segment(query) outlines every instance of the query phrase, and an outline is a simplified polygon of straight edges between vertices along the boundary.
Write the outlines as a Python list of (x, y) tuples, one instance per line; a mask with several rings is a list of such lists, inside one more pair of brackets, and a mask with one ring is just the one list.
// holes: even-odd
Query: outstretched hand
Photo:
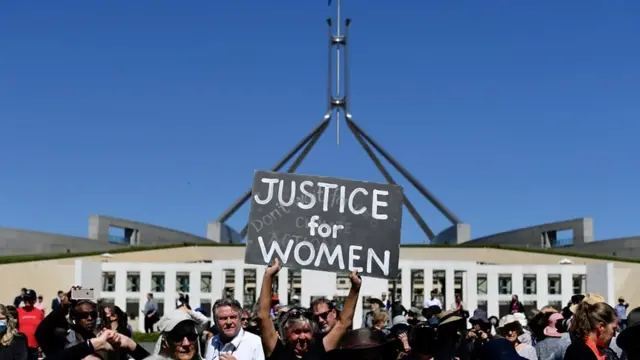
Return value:
[(350, 274), (351, 287), (357, 289), (359, 289), (361, 285), (362, 281), (361, 277), (360, 277), (356, 271), (352, 271)]
[(265, 276), (273, 277), (274, 275), (278, 273), (281, 268), (281, 266), (280, 262), (278, 258), (275, 258), (273, 262), (267, 268), (265, 272)]

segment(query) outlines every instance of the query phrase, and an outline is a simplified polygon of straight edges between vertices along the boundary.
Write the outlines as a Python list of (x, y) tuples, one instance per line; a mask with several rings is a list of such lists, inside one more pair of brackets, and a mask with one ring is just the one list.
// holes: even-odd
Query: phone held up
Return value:
[(94, 295), (94, 290), (92, 289), (85, 289), (82, 288), (78, 289), (72, 289), (71, 294), (71, 300), (93, 300), (95, 299)]

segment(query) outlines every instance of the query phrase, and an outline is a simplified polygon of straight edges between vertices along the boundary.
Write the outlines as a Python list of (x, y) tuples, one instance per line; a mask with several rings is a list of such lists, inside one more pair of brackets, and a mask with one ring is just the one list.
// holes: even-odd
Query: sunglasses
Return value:
[(186, 337), (189, 342), (194, 342), (198, 339), (198, 335), (197, 333), (189, 332), (180, 332), (172, 333), (170, 332), (167, 336), (167, 340), (170, 342), (174, 343), (178, 343), (182, 342)]
[(249, 321), (249, 318), (247, 317), (242, 317), (241, 320), (242, 322), (247, 321)]
[(293, 308), (286, 313), (286, 317), (289, 319), (299, 318), (303, 317), (311, 320), (313, 319), (313, 315), (312, 313), (305, 309), (299, 308)]
[(77, 312), (74, 316), (78, 319), (88, 319), (90, 316), (92, 319), (96, 319), (98, 315), (97, 311), (92, 311), (94, 312)]
[(326, 321), (328, 316), (331, 311), (331, 310), (315, 315), (314, 316), (314, 320), (317, 322), (321, 321), (319, 320), (321, 319), (325, 321)]

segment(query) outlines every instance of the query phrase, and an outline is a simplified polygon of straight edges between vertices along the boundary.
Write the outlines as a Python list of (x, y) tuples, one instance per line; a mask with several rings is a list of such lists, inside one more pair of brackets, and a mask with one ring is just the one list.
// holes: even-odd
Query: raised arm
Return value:
[(265, 271), (260, 293), (258, 305), (257, 320), (261, 335), (263, 348), (265, 357), (269, 357), (275, 349), (278, 340), (278, 336), (274, 325), (270, 315), (273, 277), (277, 274), (281, 267), (279, 260), (276, 258), (273, 263), (273, 265), (268, 266)]
[(326, 352), (336, 349), (339, 345), (340, 340), (342, 337), (349, 329), (352, 325), (356, 306), (358, 301), (361, 283), (361, 279), (356, 272), (351, 272), (350, 276), (351, 284), (351, 288), (348, 296), (344, 303), (343, 310), (340, 314), (338, 322), (328, 334), (323, 339), (323, 344)]

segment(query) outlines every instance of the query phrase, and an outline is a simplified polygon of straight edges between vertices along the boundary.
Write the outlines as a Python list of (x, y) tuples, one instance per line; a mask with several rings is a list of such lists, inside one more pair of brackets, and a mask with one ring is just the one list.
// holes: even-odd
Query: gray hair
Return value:
[(217, 320), (216, 311), (219, 307), (231, 307), (234, 311), (238, 313), (238, 316), (240, 316), (243, 310), (243, 309), (241, 305), (237, 300), (230, 298), (226, 298), (222, 299), (218, 299), (214, 304), (212, 308), (213, 318)]
[(278, 326), (280, 338), (283, 343), (286, 342), (286, 336), (288, 329), (292, 327), (295, 324), (304, 323), (308, 324), (311, 328), (312, 333), (316, 333), (318, 331), (316, 322), (311, 319), (311, 313), (303, 309), (297, 308), (293, 308), (283, 314), (279, 320), (279, 326)]

